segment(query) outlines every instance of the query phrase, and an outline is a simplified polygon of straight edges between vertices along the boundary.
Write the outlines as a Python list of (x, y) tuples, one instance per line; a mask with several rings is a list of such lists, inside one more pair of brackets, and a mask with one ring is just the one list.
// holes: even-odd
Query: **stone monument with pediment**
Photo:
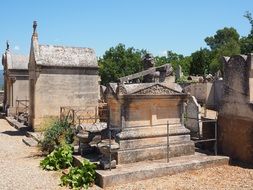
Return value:
[[(167, 145), (169, 144), (169, 153), (170, 157), (194, 154), (194, 144), (190, 139), (190, 131), (186, 129), (183, 123), (183, 117), (184, 103), (187, 99), (187, 94), (183, 93), (181, 87), (174, 83), (169, 84), (161, 83), (141, 83), (135, 84), (111, 83), (108, 87), (107, 100), (110, 114), (109, 123), (111, 128), (118, 129), (113, 135), (113, 139), (119, 144), (119, 148), (116, 153), (115, 157), (118, 164), (123, 164), (147, 160), (154, 160), (166, 158), (167, 154)], [(168, 132), (167, 127), (167, 123), (169, 123), (169, 142), (167, 140)]]

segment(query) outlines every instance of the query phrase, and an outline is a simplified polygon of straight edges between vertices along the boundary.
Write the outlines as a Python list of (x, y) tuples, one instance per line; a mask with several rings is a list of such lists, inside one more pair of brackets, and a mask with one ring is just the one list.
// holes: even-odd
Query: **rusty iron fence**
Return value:
[(104, 121), (104, 122), (108, 120), (108, 110), (107, 105), (106, 105), (102, 104), (104, 105), (94, 106), (78, 107), (68, 106), (64, 107), (60, 107), (60, 119), (63, 120), (65, 119), (69, 123), (73, 126), (90, 123), (96, 123), (100, 121)]

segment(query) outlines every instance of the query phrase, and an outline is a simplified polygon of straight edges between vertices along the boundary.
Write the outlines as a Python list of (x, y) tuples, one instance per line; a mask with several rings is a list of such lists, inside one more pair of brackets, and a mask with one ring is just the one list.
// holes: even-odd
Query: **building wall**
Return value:
[[(5, 103), (7, 107), (6, 113), (7, 111), (8, 116), (14, 116), (16, 113), (16, 100), (29, 100), (29, 86), (28, 71), (26, 70), (20, 70), (13, 71), (9, 70), (7, 75), (5, 81), (4, 80), (6, 86), (5, 90), (5, 99), (6, 97)], [(12, 78), (15, 78), (15, 80), (10, 79)], [(18, 76), (21, 75), (23, 76)]]
[(14, 115), (16, 114), (17, 104), (16, 100), (29, 100), (29, 82), (28, 77), (16, 77), (16, 81), (12, 84), (12, 87), (10, 85), (10, 88), (12, 88), (10, 95), (11, 95), (10, 99), (11, 105), (9, 108), (8, 114), (10, 115)]
[(16, 100), (29, 100), (29, 82), (28, 77), (20, 77), (22, 78), (17, 78), (17, 79), (13, 85), (13, 95), (14, 107), (16, 104)]
[(60, 113), (60, 107), (65, 106), (77, 106), (81, 107), (90, 106), (98, 106), (99, 92), (98, 79), (97, 70), (90, 70), (82, 68), (41, 68), (40, 72), (37, 77), (35, 81), (34, 92), (30, 92), (34, 94), (34, 118), (33, 125), (35, 130), (45, 118), (54, 116), (58, 117)]

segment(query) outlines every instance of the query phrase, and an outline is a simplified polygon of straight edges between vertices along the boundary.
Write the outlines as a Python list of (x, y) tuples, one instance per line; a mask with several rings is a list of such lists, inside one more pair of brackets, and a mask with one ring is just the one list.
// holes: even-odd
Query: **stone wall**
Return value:
[(195, 97), (193, 96), (191, 96), (188, 101), (186, 108), (186, 115), (185, 126), (190, 130), (192, 135), (194, 136), (198, 135), (202, 136), (202, 122), (200, 121), (201, 119), (201, 107), (198, 103)]
[(33, 124), (35, 131), (44, 118), (55, 116), (58, 117), (60, 113), (60, 106), (77, 106), (81, 107), (90, 106), (98, 106), (99, 92), (98, 80), (97, 69), (91, 70), (93, 69), (63, 68), (42, 68), (40, 73), (36, 81), (34, 92), (34, 119)]
[(224, 94), (218, 118), (218, 122), (219, 128), (218, 127), (219, 147), (221, 152), (229, 156), (234, 159), (247, 162), (252, 163), (253, 157), (253, 106), (250, 100), (250, 94), (253, 87), (249, 82), (251, 77), (253, 61), (252, 63), (252, 55), (245, 56), (243, 55), (233, 56), (233, 57), (224, 59)]
[(183, 87), (185, 91), (189, 93), (197, 99), (198, 103), (203, 104), (201, 105), (205, 104), (206, 108), (211, 109), (218, 110), (223, 94), (223, 80), (217, 80), (212, 83), (208, 82), (204, 83), (194, 83), (187, 85), (184, 87)]
[(219, 139), (218, 150), (222, 153), (229, 156), (233, 159), (251, 163), (253, 162), (253, 120), (248, 118), (242, 117), (238, 117), (234, 115), (223, 115), (219, 117), (218, 121), (219, 125), (218, 132)]
[[(16, 114), (17, 100), (29, 100), (29, 82), (27, 73), (27, 69), (25, 72), (23, 71), (13, 73), (13, 76), (15, 73), (15, 80), (14, 82), (10, 82), (10, 78), (7, 82), (6, 94), (7, 100), (6, 100), (8, 108), (7, 113), (7, 115), (12, 116), (13, 116)], [(19, 76), (17, 75), (21, 75), (24, 74), (23, 76)]]
[(14, 106), (16, 106), (16, 100), (29, 100), (29, 82), (28, 77), (21, 77), (23, 78), (18, 78), (13, 85), (13, 98)]

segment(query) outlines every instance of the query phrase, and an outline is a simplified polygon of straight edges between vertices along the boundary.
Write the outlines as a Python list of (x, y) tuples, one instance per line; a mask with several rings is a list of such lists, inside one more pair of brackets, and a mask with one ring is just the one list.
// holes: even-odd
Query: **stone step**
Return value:
[[(148, 138), (167, 136), (168, 132), (167, 130), (167, 126), (153, 126), (151, 127), (140, 127), (130, 128), (126, 128), (117, 135), (117, 138), (121, 140), (123, 139)], [(176, 125), (169, 127), (169, 132), (170, 136), (182, 135), (186, 134), (190, 134), (190, 131), (184, 127), (182, 126), (174, 126)]]
[(42, 141), (43, 139), (43, 133), (41, 132), (34, 132), (28, 131), (26, 135), (26, 136), (31, 138), (38, 142), (38, 143)]
[(137, 139), (126, 140), (122, 140), (119, 142), (121, 151), (122, 150), (131, 149), (135, 149), (149, 147), (162, 146), (167, 145), (167, 143), (171, 144), (185, 142), (189, 142), (190, 140), (190, 135), (179, 135), (177, 136), (170, 136), (168, 142), (168, 138), (166, 136), (162, 137), (145, 138)]
[(38, 142), (33, 139), (34, 138), (25, 137), (22, 139), (22, 143), (23, 142), (28, 146), (33, 147), (37, 147), (38, 146)]
[(193, 170), (210, 167), (222, 165), (228, 165), (229, 161), (229, 158), (224, 156), (210, 156), (202, 154), (196, 153), (194, 154), (196, 155), (178, 157), (176, 158), (171, 158), (169, 163), (166, 162), (166, 160), (159, 160), (153, 161), (139, 162), (131, 164), (117, 165), (117, 168), (112, 170), (96, 170), (97, 177), (96, 180), (96, 184), (103, 188), (126, 183), (158, 177), (176, 174), (182, 172)]
[(24, 125), (24, 124), (19, 122), (12, 117), (6, 117), (7, 122), (12, 126), (17, 129), (17, 130), (26, 132), (30, 130), (32, 129), (26, 125)]
[[(118, 164), (124, 164), (142, 161), (149, 160), (154, 160), (163, 159), (167, 157), (167, 147), (168, 146), (164, 145), (162, 146), (148, 147), (136, 149), (126, 150), (120, 150), (116, 153), (117, 157)], [(171, 157), (175, 157), (194, 154), (195, 149), (194, 147), (194, 143), (191, 141), (187, 141), (189, 142), (184, 142), (175, 144), (171, 144), (169, 148), (169, 156)]]

